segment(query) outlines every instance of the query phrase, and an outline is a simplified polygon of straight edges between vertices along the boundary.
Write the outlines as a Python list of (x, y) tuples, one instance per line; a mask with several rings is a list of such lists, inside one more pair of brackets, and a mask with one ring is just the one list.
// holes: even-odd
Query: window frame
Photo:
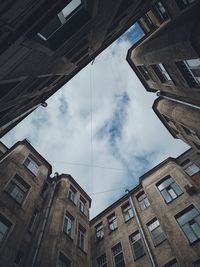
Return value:
[(86, 250), (86, 230), (80, 223), (78, 226), (77, 240), (77, 244), (78, 248), (79, 248), (83, 251), (85, 252)]
[[(72, 266), (72, 262), (69, 258), (65, 256), (65, 254), (59, 251), (57, 263), (57, 266), (60, 267), (60, 266), (63, 267), (63, 263), (66, 264), (67, 267), (69, 266), (70, 267)], [(61, 260), (62, 261), (62, 265), (60, 265), (59, 261)]]
[[(23, 180), (24, 179), (17, 174), (15, 174), (9, 181), (7, 184), (5, 188), (5, 192), (19, 205), (22, 206), (24, 203), (28, 195), (31, 188), (31, 186)], [(21, 194), (23, 192), (22, 196), (20, 201), (19, 201), (17, 196)], [(16, 190), (16, 187), (18, 192), (15, 192), (16, 196), (13, 195), (14, 190)]]
[(2, 224), (7, 227), (6, 228), (5, 232), (2, 233), (2, 230), (0, 230), (0, 237), (2, 236), (2, 238), (0, 238), (0, 248), (1, 247), (8, 237), (10, 233), (13, 226), (13, 223), (6, 217), (1, 213), (0, 214), (0, 225)]
[(87, 215), (87, 201), (81, 196), (80, 195), (79, 202), (79, 210), (82, 214)]
[[(23, 164), (34, 176), (37, 176), (39, 172), (39, 167), (40, 169), (41, 164), (35, 157), (30, 154), (29, 154), (27, 158), (25, 160)], [(36, 166), (36, 169), (34, 170), (31, 169), (31, 167), (29, 167), (29, 165), (34, 167), (35, 168)]]
[[(159, 221), (156, 217), (154, 218), (149, 222), (147, 223), (147, 227), (151, 237), (153, 243), (155, 247), (156, 247), (164, 242), (166, 239), (165, 233), (164, 233)], [(159, 233), (156, 237), (151, 233), (154, 232), (155, 232), (156, 228), (158, 231), (158, 227), (161, 231), (161, 233)], [(159, 235), (163, 235), (163, 236), (162, 240), (158, 242), (157, 240), (156, 242), (156, 240)], [(153, 226), (154, 222), (155, 224), (157, 221), (157, 226), (155, 226), (151, 231), (150, 227)]]
[[(176, 221), (179, 226), (187, 239), (190, 245), (194, 244), (200, 241), (200, 213), (198, 209), (192, 204), (184, 209), (176, 215), (175, 216)], [(185, 216), (187, 214), (188, 217), (188, 213), (192, 211), (192, 210), (196, 210), (194, 211), (198, 214), (194, 216), (189, 220), (186, 220), (185, 223), (180, 223), (180, 218), (184, 219), (183, 216)], [(190, 234), (192, 233), (193, 237), (195, 237), (195, 240), (191, 241), (189, 237), (188, 233), (185, 232), (189, 230)], [(197, 228), (197, 226), (195, 231), (195, 229), (192, 225), (194, 226), (195, 223), (198, 227), (199, 231), (198, 235), (196, 232)], [(198, 218), (198, 221), (194, 219)], [(183, 228), (184, 226), (184, 230)]]
[(113, 213), (108, 216), (107, 219), (110, 232), (111, 233), (116, 230), (118, 229), (117, 217), (114, 211)]
[(74, 186), (70, 185), (68, 191), (68, 198), (72, 203), (76, 205), (77, 203), (77, 191)]
[[(149, 207), (151, 205), (149, 199), (148, 199), (146, 194), (143, 190), (142, 192), (138, 193), (136, 197), (138, 203), (141, 210), (143, 211)], [(141, 200), (139, 199), (142, 198)]]
[[(200, 172), (200, 170), (199, 166), (198, 166), (193, 162), (189, 159), (187, 159), (180, 164), (180, 165), (185, 173), (189, 176), (191, 177), (197, 173)], [(196, 171), (194, 171), (191, 169), (191, 165), (192, 166), (196, 168)]]
[[(179, 265), (176, 259), (175, 258), (171, 260), (162, 266), (163, 267), (179, 267)], [(175, 264), (176, 264), (176, 265), (175, 266)]]
[(170, 74), (163, 63), (159, 63), (151, 65), (152, 68), (154, 72), (160, 81), (161, 83), (174, 85), (175, 84)]
[[(123, 267), (125, 267), (125, 261), (124, 255), (122, 247), (121, 242), (118, 243), (111, 248), (112, 253), (113, 265), (114, 267), (118, 267), (117, 266), (116, 264), (118, 264), (119, 262), (116, 263), (116, 262), (115, 261), (116, 256), (120, 256), (118, 255), (122, 254), (122, 261), (121, 259), (120, 264), (122, 262), (124, 264)], [(114, 253), (114, 249), (118, 248), (116, 247), (119, 246), (120, 250), (120, 251), (115, 254)]]
[[(129, 221), (133, 218), (134, 218), (134, 212), (129, 202), (126, 202), (121, 208), (123, 215), (124, 221), (125, 223)], [(128, 215), (128, 218), (125, 217)]]
[[(146, 255), (145, 247), (142, 239), (140, 231), (136, 230), (138, 231), (136, 231), (130, 235), (129, 236), (129, 240), (133, 256), (133, 257), (135, 261), (144, 256), (145, 255)], [(139, 242), (143, 250), (143, 253), (138, 256), (137, 256), (135, 251), (137, 250), (134, 248), (134, 244), (138, 244), (136, 243)], [(136, 236), (139, 235), (139, 239), (135, 240), (137, 241), (132, 241), (132, 237), (135, 236)]]
[(104, 230), (103, 223), (102, 222), (98, 223), (95, 227), (95, 235), (96, 241), (100, 241), (104, 239)]
[(107, 260), (106, 253), (103, 254), (96, 259), (98, 267), (107, 267)]
[[(66, 211), (64, 216), (63, 227), (63, 232), (71, 239), (73, 239), (74, 225), (74, 217), (67, 211)], [(68, 226), (70, 225), (70, 233), (68, 232), (69, 230)]]
[[(168, 204), (172, 202), (179, 197), (184, 193), (183, 191), (177, 182), (169, 175), (163, 178), (155, 184), (159, 192), (166, 204)], [(165, 186), (163, 186), (163, 182), (164, 184), (167, 180), (171, 180), (171, 183), (170, 183)], [(164, 187), (161, 189), (159, 189), (160, 186)], [(168, 197), (171, 200), (167, 200)], [(179, 189), (179, 193), (177, 193), (178, 191)]]

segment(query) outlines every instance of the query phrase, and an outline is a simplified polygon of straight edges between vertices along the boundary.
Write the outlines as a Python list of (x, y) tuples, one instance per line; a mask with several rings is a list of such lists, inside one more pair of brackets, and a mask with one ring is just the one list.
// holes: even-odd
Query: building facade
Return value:
[[(189, 150), (176, 159), (172, 158), (167, 159), (151, 170), (140, 178), (140, 184), (126, 195), (114, 203), (90, 221), (91, 231), (91, 244), (92, 266), (107, 266), (111, 267), (136, 266), (182, 267), (186, 267), (199, 266), (200, 262), (200, 242), (199, 244), (200, 226), (199, 222), (200, 216), (199, 184), (200, 180), (200, 159), (198, 155), (191, 150)], [(135, 213), (132, 209), (132, 202), (134, 207)]]
[(60, 0), (56, 1), (48, 0), (42, 0), (38, 1), (30, 0), (20, 0), (16, 2), (9, 0), (1, 4), (0, 11), (0, 17), (1, 21), (0, 30), (0, 117), (0, 137), (1, 137), (40, 105), (45, 106), (45, 101), (98, 55), (102, 51), (115, 40), (137, 20), (141, 16), (145, 14), (155, 0), (104, 0), (100, 1), (96, 0)]
[(200, 262), (200, 155), (191, 149), (176, 158), (169, 158), (159, 164), (141, 177), (138, 185), (91, 220), (89, 216), (89, 209), (91, 205), (91, 199), (70, 174), (56, 174), (51, 178), (51, 165), (32, 147), (28, 140), (18, 142), (9, 149), (0, 142), (1, 157), (0, 162), (0, 267), (6, 267), (62, 267), (125, 267), (137, 267), (141, 266), (150, 267), (198, 267)]
[(157, 93), (159, 96), (152, 107), (162, 122), (173, 136), (181, 139), (198, 151), (200, 150), (200, 95), (199, 91), (200, 67), (200, 60), (199, 39), (200, 33), (199, 29), (200, 24), (199, 17), (200, 5), (199, 1), (187, 1), (183, 0), (175, 1), (167, 1), (163, 0), (157, 2), (153, 9), (151, 10), (139, 20), (140, 25), (146, 34), (143, 38), (130, 49), (127, 56), (127, 60), (143, 84), (147, 91)]

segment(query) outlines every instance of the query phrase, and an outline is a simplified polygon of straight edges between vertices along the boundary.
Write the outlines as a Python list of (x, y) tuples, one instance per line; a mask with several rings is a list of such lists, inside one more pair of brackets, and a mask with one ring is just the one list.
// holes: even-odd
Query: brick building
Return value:
[(89, 216), (89, 209), (91, 205), (91, 199), (70, 174), (56, 174), (51, 178), (51, 165), (25, 140), (17, 143), (9, 149), (4, 144), (0, 143), (1, 156), (0, 161), (0, 260), (0, 267), (33, 267), (37, 266), (94, 267), (152, 266), (163, 267), (197, 267), (200, 263), (199, 253), (200, 249), (200, 157), (194, 150), (190, 149), (177, 158), (168, 158), (152, 169), (141, 177), (138, 185), (91, 220)]
[(145, 36), (128, 51), (127, 60), (141, 81), (147, 91), (157, 93), (159, 97), (156, 100), (153, 105), (153, 109), (159, 118), (173, 136), (181, 139), (200, 152), (200, 95), (199, 91), (200, 69), (200, 45), (199, 41), (200, 33), (200, 24), (199, 17), (200, 5), (199, 1), (171, 0), (167, 1), (163, 0), (156, 3), (153, 9), (152, 9), (139, 20), (140, 25), (145, 32)]
[(66, 83), (102, 51), (115, 40), (148, 10), (156, 0), (83, 0), (42, 0), (38, 1), (32, 0), (19, 0), (16, 2), (11, 0), (7, 0), (0, 5), (0, 18), (1, 22), (0, 27), (0, 138), (35, 109), (41, 105), (45, 106), (45, 101)]

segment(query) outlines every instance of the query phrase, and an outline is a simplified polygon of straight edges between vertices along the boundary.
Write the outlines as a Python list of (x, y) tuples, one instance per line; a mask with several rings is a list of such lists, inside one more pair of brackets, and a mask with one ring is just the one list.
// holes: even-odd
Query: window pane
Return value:
[(192, 225), (191, 223), (191, 227), (193, 231), (199, 239), (200, 237), (200, 227), (195, 221)]
[(184, 225), (186, 223), (191, 220), (198, 215), (199, 215), (198, 210), (197, 212), (196, 208), (192, 208), (192, 209), (188, 211), (179, 217), (178, 216), (177, 220), (180, 225)]
[(167, 190), (163, 190), (162, 192), (161, 190), (161, 193), (163, 197), (167, 204), (168, 203), (172, 201), (172, 197), (171, 196), (168, 192)]
[(81, 4), (81, 0), (72, 0), (62, 11), (65, 18), (68, 16)]
[(200, 59), (198, 58), (194, 59), (186, 60), (186, 61), (189, 66), (189, 67), (194, 68), (195, 67), (196, 68), (200, 68)]
[(170, 177), (168, 178), (158, 185), (158, 188), (160, 191), (164, 189), (168, 186), (173, 182), (175, 181)]
[(191, 243), (197, 240), (197, 238), (191, 229), (189, 225), (190, 224), (187, 224), (182, 227), (183, 230), (190, 242)]
[(171, 184), (171, 186), (175, 192), (177, 196), (178, 195), (179, 197), (179, 195), (183, 193), (183, 192), (179, 186), (175, 183)]

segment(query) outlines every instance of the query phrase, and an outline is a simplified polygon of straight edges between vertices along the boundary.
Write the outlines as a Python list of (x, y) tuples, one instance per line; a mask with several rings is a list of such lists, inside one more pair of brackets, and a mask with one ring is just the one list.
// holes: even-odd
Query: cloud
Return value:
[(94, 216), (125, 193), (125, 187), (131, 188), (137, 184), (138, 177), (169, 156), (177, 156), (188, 148), (183, 142), (172, 138), (152, 110), (152, 105), (156, 96), (151, 93), (147, 93), (133, 71), (125, 60), (127, 51), (133, 42), (129, 35), (135, 33), (131, 30), (108, 48), (94, 60), (94, 64), (86, 67), (47, 101), (48, 107), (39, 109), (34, 112), (10, 132), (2, 140), (9, 146), (19, 140), (28, 138), (33, 146), (52, 164), (53, 170), (62, 173), (70, 173), (77, 181), (92, 197), (92, 203), (91, 216)]

